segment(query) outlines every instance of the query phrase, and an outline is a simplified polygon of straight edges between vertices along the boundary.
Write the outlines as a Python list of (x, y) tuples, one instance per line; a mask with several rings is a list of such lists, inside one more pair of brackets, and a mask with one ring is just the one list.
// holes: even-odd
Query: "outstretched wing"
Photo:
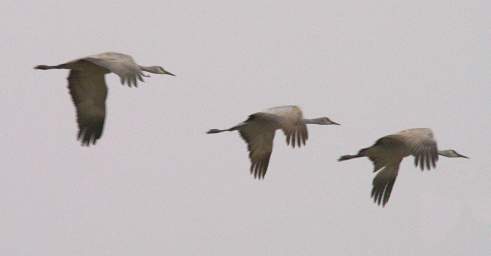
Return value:
[(123, 54), (117, 53), (103, 53), (101, 54), (89, 56), (84, 59), (108, 70), (118, 75), (120, 78), (123, 85), (126, 83), (129, 87), (136, 86), (134, 87), (138, 87), (137, 80), (144, 81), (142, 76), (145, 76), (139, 66), (135, 62), (131, 56)]
[(281, 106), (270, 108), (260, 113), (269, 116), (275, 122), (280, 126), (284, 133), (286, 137), (286, 141), (287, 145), (291, 145), (293, 147), (305, 145), (308, 138), (308, 133), (307, 126), (302, 122), (303, 118), (303, 114), (301, 110), (298, 106), (291, 105)]
[(300, 148), (303, 145), (301, 144), (305, 145), (308, 138), (308, 132), (307, 127), (304, 123), (299, 123), (293, 126), (283, 127), (282, 129), (286, 137), (286, 141), (287, 145), (291, 144), (294, 149), (297, 144)]
[(384, 206), (388, 201), (390, 197), (398, 172), (400, 161), (397, 162), (389, 163), (384, 166), (378, 173), (373, 180), (372, 187), (371, 196), (376, 204)]
[(427, 128), (416, 128), (402, 131), (395, 136), (400, 136), (409, 150), (411, 155), (413, 155), (415, 159), (415, 165), (420, 167), (421, 171), (425, 169), (430, 170), (432, 166), (433, 168), (436, 167), (436, 163), (438, 159), (438, 153), (437, 144), (434, 139), (433, 134), (431, 130)]
[(105, 102), (107, 95), (107, 88), (105, 83), (104, 74), (100, 69), (93, 68), (95, 69), (84, 69), (84, 71), (75, 70), (71, 70), (68, 78), (69, 86), (68, 84), (69, 91), (77, 111), (77, 121), (79, 129), (78, 138), (84, 146), (97, 143), (96, 142), (102, 135), (105, 117)]
[(392, 162), (401, 161), (403, 157), (402, 153), (397, 155), (397, 151), (404, 151), (404, 143), (401, 138), (395, 135), (389, 135), (381, 138), (377, 140), (373, 146), (362, 150), (366, 150), (368, 153), (367, 155), (372, 162), (374, 166), (373, 172), (376, 172), (380, 170), (385, 167)]
[(250, 171), (252, 175), (256, 178), (261, 179), (265, 176), (269, 163), (272, 151), (273, 145), (273, 141), (275, 133), (275, 129), (266, 121), (262, 121), (261, 118), (254, 115), (251, 115), (247, 121), (247, 125), (243, 126), (239, 131), (240, 135), (245, 141), (248, 145), (249, 157), (251, 162)]

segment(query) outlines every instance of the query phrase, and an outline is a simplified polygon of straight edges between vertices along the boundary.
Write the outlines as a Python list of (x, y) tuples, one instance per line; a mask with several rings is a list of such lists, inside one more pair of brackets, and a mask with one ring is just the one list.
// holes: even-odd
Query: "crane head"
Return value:
[(452, 149), (448, 149), (446, 150), (441, 150), (440, 149), (439, 154), (447, 157), (456, 158), (470, 158), (466, 156), (459, 153)]
[(174, 76), (176, 75), (170, 72), (165, 70), (163, 67), (159, 66), (158, 65), (157, 70), (158, 70), (160, 74), (164, 74)]

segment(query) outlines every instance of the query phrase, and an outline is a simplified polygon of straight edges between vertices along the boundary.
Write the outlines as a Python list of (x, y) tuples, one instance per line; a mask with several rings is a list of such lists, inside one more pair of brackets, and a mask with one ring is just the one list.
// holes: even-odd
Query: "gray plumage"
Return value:
[(255, 113), (249, 116), (247, 120), (227, 129), (211, 129), (206, 133), (211, 134), (229, 131), (239, 131), (240, 135), (248, 145), (249, 157), (251, 162), (250, 171), (254, 177), (260, 179), (264, 178), (268, 167), (273, 146), (273, 141), (275, 134), (275, 130), (282, 129), (286, 137), (286, 143), (293, 147), (305, 145), (308, 138), (308, 132), (306, 124), (331, 125), (338, 125), (338, 123), (332, 121), (326, 117), (311, 119), (307, 119), (303, 118), (303, 114), (299, 106), (289, 106), (282, 106), (270, 108), (260, 112)]
[(389, 199), (399, 170), (399, 166), (402, 159), (410, 155), (414, 156), (415, 165), (420, 167), (421, 170), (435, 168), (439, 155), (450, 157), (457, 157), (468, 158), (451, 149), (445, 150), (438, 150), (436, 141), (430, 128), (415, 128), (401, 131), (401, 132), (383, 137), (379, 139), (370, 147), (362, 149), (355, 155), (345, 155), (340, 157), (339, 161), (362, 157), (368, 157), (374, 165), (373, 171), (378, 172), (373, 181), (371, 195), (375, 203), (385, 206)]
[(106, 111), (105, 103), (107, 96), (107, 87), (105, 81), (105, 74), (114, 73), (118, 75), (121, 79), (122, 85), (126, 84), (130, 87), (137, 87), (137, 80), (144, 82), (143, 77), (149, 77), (142, 72), (144, 71), (157, 74), (161, 74), (174, 75), (158, 66), (141, 66), (135, 63), (131, 56), (124, 54), (112, 52), (100, 53), (102, 54), (93, 55), (78, 59), (55, 66), (43, 65), (36, 66), (35, 69), (43, 70), (54, 69), (69, 69), (68, 84), (69, 91), (77, 111), (77, 122), (79, 127), (78, 138), (82, 144), (87, 146), (95, 143), (102, 135)]

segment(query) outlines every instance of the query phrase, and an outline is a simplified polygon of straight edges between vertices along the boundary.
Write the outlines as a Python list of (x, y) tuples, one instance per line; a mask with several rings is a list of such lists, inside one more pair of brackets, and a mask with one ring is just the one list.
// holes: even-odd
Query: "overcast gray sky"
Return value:
[[(15, 1), (3, 0), (0, 12), (0, 48), (2, 57), (0, 114), (3, 125), (0, 133), (2, 162), (0, 174), (0, 255), (75, 256), (116, 255), (431, 255), (491, 255), (491, 161), (488, 155), (491, 147), (491, 71), (491, 2), (486, 0), (452, 1), (248, 1)], [(102, 139), (92, 148), (81, 147), (76, 140), (75, 111), (66, 88), (66, 70), (43, 72), (31, 69), (36, 64), (54, 64), (103, 51), (116, 51), (131, 54), (142, 65), (161, 65), (178, 77), (153, 75), (138, 89), (122, 86), (114, 74), (107, 76), (109, 91), (106, 125)], [(423, 173), (414, 167), (412, 159), (404, 160), (391, 199), (385, 208), (377, 207), (370, 198), (372, 166), (366, 158), (340, 163), (335, 160), (342, 154), (355, 152), (387, 134), (414, 127), (431, 127), (435, 132), (440, 148), (451, 148), (470, 156), (470, 160), (441, 158), (436, 170)], [(277, 133), (271, 162), (265, 181), (254, 180), (250, 174), (245, 143), (235, 133), (206, 135), (205, 130), (237, 124), (253, 112), (283, 104), (299, 104), (307, 117), (328, 116), (343, 126), (311, 126), (307, 147), (299, 149), (287, 148), (283, 133)]]

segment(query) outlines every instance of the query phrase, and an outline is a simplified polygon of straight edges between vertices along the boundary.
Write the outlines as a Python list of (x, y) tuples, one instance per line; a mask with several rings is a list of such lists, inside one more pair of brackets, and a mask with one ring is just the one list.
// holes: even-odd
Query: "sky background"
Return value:
[[(0, 114), (2, 118), (0, 186), (0, 255), (73, 256), (198, 255), (491, 255), (491, 161), (489, 157), (491, 121), (491, 2), (487, 0), (451, 1), (278, 1), (39, 1), (3, 0), (0, 12), (0, 49), (2, 57)], [(102, 139), (93, 147), (81, 147), (76, 138), (75, 110), (68, 93), (65, 70), (37, 71), (31, 68), (39, 64), (54, 64), (105, 51), (129, 53), (142, 65), (161, 65), (177, 77), (153, 75), (138, 89), (122, 86), (114, 74), (108, 75), (107, 118)], [(472, 159), (440, 158), (437, 169), (423, 173), (414, 167), (412, 158), (404, 160), (388, 205), (382, 209), (371, 201), (372, 164), (366, 159), (337, 163), (339, 156), (370, 145), (381, 136), (414, 127), (428, 127), (433, 129), (441, 149), (452, 148)], [(265, 180), (254, 180), (250, 174), (246, 146), (236, 133), (205, 135), (207, 129), (227, 127), (243, 120), (251, 113), (270, 107), (285, 104), (299, 104), (307, 117), (328, 116), (343, 126), (309, 126), (310, 138), (305, 148), (297, 149), (287, 148), (283, 133), (277, 133), (270, 165)]]

